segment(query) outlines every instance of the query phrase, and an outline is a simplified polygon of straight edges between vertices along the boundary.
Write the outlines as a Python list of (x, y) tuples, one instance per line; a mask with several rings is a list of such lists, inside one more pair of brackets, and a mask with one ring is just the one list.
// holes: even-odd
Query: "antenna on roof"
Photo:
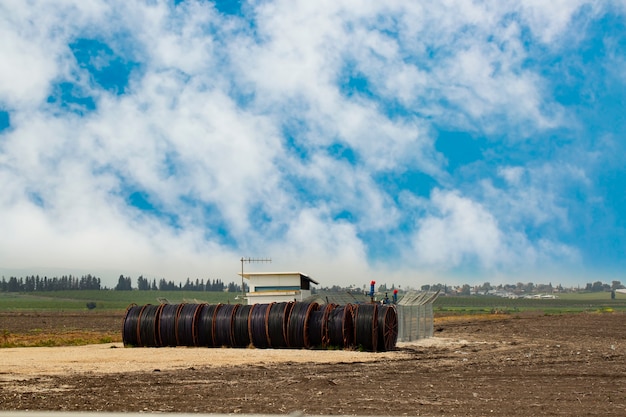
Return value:
[(270, 263), (272, 262), (271, 258), (257, 258), (243, 257), (240, 259), (241, 263), (241, 276), (242, 284), (241, 288), (242, 292), (242, 298), (245, 299), (244, 280), (244, 263), (266, 263), (264, 262)]

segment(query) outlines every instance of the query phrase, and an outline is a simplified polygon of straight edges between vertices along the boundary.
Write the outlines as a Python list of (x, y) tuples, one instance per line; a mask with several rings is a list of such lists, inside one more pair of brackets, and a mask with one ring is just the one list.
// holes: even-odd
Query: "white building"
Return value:
[(274, 302), (301, 301), (311, 295), (311, 284), (320, 284), (308, 276), (300, 272), (251, 272), (249, 273), (238, 274), (244, 278), (248, 279), (249, 292), (246, 293), (246, 301), (248, 305), (257, 304), (264, 304)]

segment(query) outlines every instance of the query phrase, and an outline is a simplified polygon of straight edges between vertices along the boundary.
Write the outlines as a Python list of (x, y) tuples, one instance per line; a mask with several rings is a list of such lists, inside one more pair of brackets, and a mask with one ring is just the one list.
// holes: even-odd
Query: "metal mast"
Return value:
[(244, 280), (244, 263), (265, 263), (263, 262), (271, 263), (271, 258), (255, 258), (243, 257), (240, 259), (241, 263), (241, 277), (242, 283), (241, 287), (242, 293), (242, 300), (245, 299)]

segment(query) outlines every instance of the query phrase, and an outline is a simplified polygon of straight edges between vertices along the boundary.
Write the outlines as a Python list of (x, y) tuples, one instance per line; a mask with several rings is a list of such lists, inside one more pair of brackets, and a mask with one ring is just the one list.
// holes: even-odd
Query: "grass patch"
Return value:
[(100, 332), (76, 331), (61, 333), (47, 333), (39, 332), (24, 334), (12, 334), (5, 330), (2, 335), (0, 343), (0, 348), (44, 347), (75, 346), (80, 346), (92, 344), (96, 344), (117, 343), (122, 341), (121, 334), (104, 334)]
[(26, 293), (0, 293), (0, 310), (11, 311), (26, 310), (30, 311), (75, 310), (87, 310), (87, 303), (96, 303), (95, 311), (102, 310), (125, 310), (132, 302), (139, 305), (152, 304), (158, 304), (160, 299), (165, 298), (171, 303), (207, 303), (211, 304), (226, 303), (236, 303), (240, 301), (235, 299), (241, 293), (185, 291), (147, 291), (83, 290), (69, 291), (32, 292)]

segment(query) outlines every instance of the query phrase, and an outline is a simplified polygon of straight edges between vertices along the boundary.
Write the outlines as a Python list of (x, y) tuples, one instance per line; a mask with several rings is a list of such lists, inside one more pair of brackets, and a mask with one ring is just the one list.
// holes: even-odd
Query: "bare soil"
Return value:
[[(410, 344), (398, 344), (397, 351), (382, 353), (342, 351), (179, 348), (124, 348), (120, 342), (74, 347), (0, 349), (0, 410), (44, 410), (283, 414), (297, 412), (306, 414), (471, 416), (626, 415), (626, 314), (592, 314), (566, 315), (529, 314), (442, 318), (436, 319), (436, 337)], [(0, 313), (0, 329), (5, 335), (34, 332), (84, 331), (121, 334), (122, 314), (86, 314), (32, 313)]]

